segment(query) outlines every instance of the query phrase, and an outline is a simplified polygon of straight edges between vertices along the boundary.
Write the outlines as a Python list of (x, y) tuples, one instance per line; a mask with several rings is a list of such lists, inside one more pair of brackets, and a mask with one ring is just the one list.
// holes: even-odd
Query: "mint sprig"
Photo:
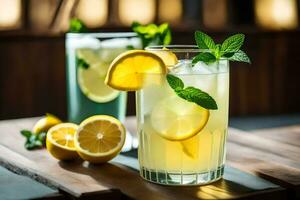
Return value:
[(228, 38), (221, 44), (215, 44), (215, 43), (211, 37), (204, 33), (200, 31), (196, 31), (195, 34), (195, 38), (197, 45), (200, 49), (203, 49), (204, 51), (199, 53), (198, 55), (194, 57), (192, 63), (194, 64), (200, 61), (205, 62), (203, 63), (209, 64), (219, 60), (222, 58), (227, 59), (233, 61), (237, 61), (241, 62), (252, 63), (251, 62), (248, 56), (242, 51), (240, 49), (242, 46), (245, 38), (244, 34), (236, 34)]
[(207, 93), (197, 88), (193, 87), (188, 87), (184, 88), (184, 84), (182, 80), (180, 78), (170, 74), (167, 74), (167, 80), (170, 86), (178, 96), (190, 102), (196, 103), (198, 105), (204, 107), (202, 108), (210, 109), (214, 110), (219, 108), (218, 107), (216, 101)]
[(143, 47), (144, 48), (151, 45), (166, 45), (170, 44), (172, 39), (171, 32), (169, 25), (166, 23), (159, 25), (154, 24), (142, 25), (141, 24), (137, 22), (133, 22), (132, 26), (132, 30), (137, 33), (140, 38), (141, 38)]
[(69, 31), (67, 32), (76, 33), (80, 33), (87, 32), (88, 30), (86, 26), (81, 20), (76, 18), (72, 18), (70, 21), (69, 27)]
[(42, 148), (44, 145), (45, 147), (46, 133), (47, 132), (43, 132), (36, 134), (34, 133), (29, 130), (20, 130), (21, 134), (26, 138), (26, 141), (24, 145), (26, 149), (30, 150)]

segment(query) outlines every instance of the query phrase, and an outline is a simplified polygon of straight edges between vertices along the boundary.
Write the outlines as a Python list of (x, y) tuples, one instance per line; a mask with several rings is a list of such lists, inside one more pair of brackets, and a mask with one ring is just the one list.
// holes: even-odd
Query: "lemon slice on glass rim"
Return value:
[(153, 53), (147, 51), (141, 50), (131, 50), (123, 53), (118, 56), (111, 64), (106, 77), (105, 82), (106, 84), (115, 89), (125, 91), (134, 91), (138, 90), (142, 88), (147, 84), (155, 82), (156, 80), (150, 81), (152, 80), (147, 79), (147, 74), (167, 74), (167, 68), (163, 61), (160, 57)]

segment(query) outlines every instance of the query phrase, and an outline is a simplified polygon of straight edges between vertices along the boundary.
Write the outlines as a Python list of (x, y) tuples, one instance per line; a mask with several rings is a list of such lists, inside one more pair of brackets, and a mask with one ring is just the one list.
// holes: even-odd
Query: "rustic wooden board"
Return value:
[(227, 151), (227, 163), (237, 168), (251, 173), (287, 188), (289, 192), (289, 197), (293, 199), (300, 199), (300, 148), (299, 144), (300, 132), (300, 126), (293, 126), (291, 127), (286, 127), (253, 131), (251, 132), (246, 132), (231, 128), (229, 132)]
[[(263, 199), (284, 199), (286, 194), (284, 190), (278, 186), (253, 175), (231, 168), (226, 168), (225, 176), (222, 180), (210, 185), (190, 187), (170, 187), (153, 184), (145, 181), (138, 175), (137, 168), (137, 159), (120, 155), (112, 162), (102, 165), (92, 165), (87, 162), (83, 162), (79, 160), (72, 162), (60, 162), (51, 157), (45, 150), (28, 151), (23, 148), (24, 138), (18, 133), (22, 129), (32, 127), (37, 118), (32, 119), (10, 120), (0, 122), (0, 132), (1, 136), (0, 145), (0, 164), (19, 173), (28, 175), (43, 183), (57, 188), (75, 197), (83, 197), (89, 195), (98, 195), (105, 199), (121, 199), (123, 195), (133, 199), (158, 199), (210, 199), (214, 198), (221, 199), (244, 198)], [(131, 118), (126, 124), (131, 132), (135, 132), (135, 120)]]

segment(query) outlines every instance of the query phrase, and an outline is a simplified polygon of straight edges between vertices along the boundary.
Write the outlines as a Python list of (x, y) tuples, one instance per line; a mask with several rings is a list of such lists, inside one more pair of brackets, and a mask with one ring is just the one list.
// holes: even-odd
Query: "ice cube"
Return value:
[(199, 62), (195, 64), (193, 68), (193, 72), (197, 74), (207, 74), (218, 73), (218, 63), (216, 62), (209, 64), (208, 65), (203, 62)]
[(67, 49), (85, 48), (89, 48), (94, 49), (100, 48), (100, 41), (96, 38), (94, 38), (90, 36), (86, 35), (82, 35), (82, 36), (73, 37), (69, 37), (66, 41), (66, 45)]
[(192, 68), (192, 64), (190, 60), (180, 60), (180, 62), (175, 66), (170, 69), (170, 72), (173, 74), (177, 74), (181, 75), (186, 74), (191, 74), (193, 73)]

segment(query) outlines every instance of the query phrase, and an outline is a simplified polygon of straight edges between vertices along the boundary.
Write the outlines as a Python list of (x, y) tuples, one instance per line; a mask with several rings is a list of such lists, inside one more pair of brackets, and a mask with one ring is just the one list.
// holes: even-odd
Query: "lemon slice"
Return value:
[(167, 67), (171, 67), (177, 64), (178, 62), (178, 60), (176, 56), (173, 52), (166, 48), (161, 49), (163, 50), (155, 50), (151, 51), (150, 49), (150, 51), (160, 57), (164, 62)]
[(147, 51), (141, 50), (132, 50), (121, 54), (113, 61), (109, 68), (108, 73), (104, 82), (111, 87), (119, 90), (128, 91), (134, 91), (140, 89), (145, 85), (151, 83), (151, 80), (147, 79), (147, 74), (166, 74), (167, 70), (166, 66), (161, 58), (155, 54)]
[(125, 141), (126, 133), (125, 129), (121, 122), (113, 117), (104, 115), (97, 115), (89, 118), (83, 121), (80, 126), (75, 135), (75, 146), (80, 157), (92, 163), (101, 163), (106, 162), (110, 160), (116, 156), (121, 150), (123, 146)]
[(76, 124), (70, 123), (62, 123), (57, 125), (56, 125), (49, 129), (46, 139), (46, 146), (49, 153), (54, 157), (60, 160), (70, 160), (78, 157), (74, 144), (74, 135), (78, 127)]
[(119, 93), (119, 91), (113, 89), (106, 85), (104, 84), (105, 76), (102, 76), (102, 72), (98, 70), (100, 68), (90, 68), (86, 69), (78, 68), (78, 83), (81, 90), (90, 100), (100, 103), (103, 103), (111, 101), (117, 97), (118, 97)]
[(172, 140), (177, 141), (185, 140), (194, 136), (202, 130), (205, 126), (208, 120), (210, 111), (200, 106), (182, 99), (177, 96), (172, 96), (163, 100), (155, 106), (151, 114), (151, 122), (152, 126), (156, 131), (159, 135), (168, 140)]
[(47, 132), (51, 127), (60, 123), (62, 123), (62, 121), (55, 116), (47, 113), (46, 116), (37, 121), (37, 122), (34, 126), (32, 130), (33, 133), (38, 134), (42, 132)]

